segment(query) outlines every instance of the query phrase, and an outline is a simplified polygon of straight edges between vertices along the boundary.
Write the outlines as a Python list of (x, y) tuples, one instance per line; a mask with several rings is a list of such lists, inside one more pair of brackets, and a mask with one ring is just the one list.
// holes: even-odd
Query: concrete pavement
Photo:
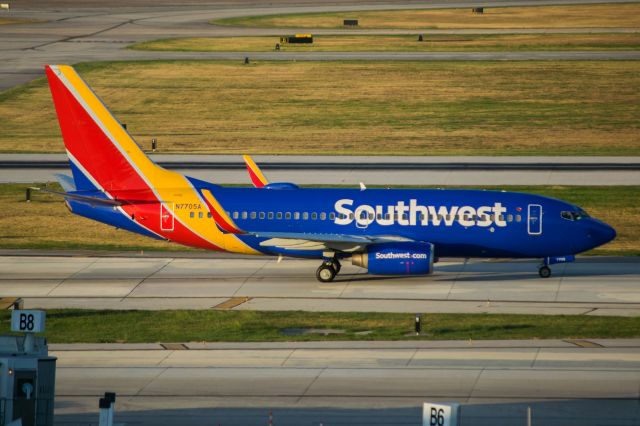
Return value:
[(419, 424), (421, 403), (426, 400), (462, 402), (462, 425), (524, 423), (526, 406), (532, 406), (535, 420), (544, 424), (593, 425), (611, 422), (624, 425), (636, 424), (639, 418), (640, 344), (637, 340), (621, 340), (608, 347), (585, 348), (563, 341), (486, 341), (481, 348), (467, 342), (364, 342), (367, 347), (352, 348), (352, 342), (301, 344), (282, 343), (248, 344), (235, 348), (216, 347), (213, 343), (206, 349), (161, 350), (128, 348), (123, 344), (114, 350), (108, 344), (90, 351), (73, 345), (57, 345), (52, 354), (58, 357), (56, 424), (76, 424), (96, 417), (95, 400), (106, 390), (118, 392), (116, 421), (139, 424), (265, 424), (270, 409), (277, 424)]
[[(640, 157), (558, 157), (533, 156), (529, 157), (413, 156), (384, 157), (368, 156), (280, 156), (258, 155), (253, 158), (265, 171), (271, 181), (289, 181), (301, 184), (358, 185), (360, 181), (372, 185), (611, 185), (640, 185)], [(240, 156), (228, 155), (172, 155), (152, 154), (153, 160), (168, 168), (198, 178), (222, 184), (250, 184), (244, 164)], [(0, 183), (25, 183), (55, 181), (55, 174), (60, 173), (70, 174), (65, 154), (0, 154)]]
[(280, 263), (269, 257), (227, 257), (222, 254), (211, 258), (155, 258), (143, 257), (119, 258), (11, 256), (0, 257), (0, 297), (22, 297), (27, 308), (186, 309), (210, 309), (237, 297), (234, 310), (301, 310), (318, 311), (511, 313), (640, 316), (640, 292), (637, 287), (640, 277), (640, 262), (633, 258), (584, 258), (573, 264), (555, 265), (551, 279), (538, 278), (536, 261), (477, 261), (443, 260), (436, 265), (435, 275), (427, 277), (379, 277), (366, 275), (362, 269), (345, 264), (341, 273), (333, 283), (319, 283), (314, 276), (318, 261), (312, 260), (286, 259)]

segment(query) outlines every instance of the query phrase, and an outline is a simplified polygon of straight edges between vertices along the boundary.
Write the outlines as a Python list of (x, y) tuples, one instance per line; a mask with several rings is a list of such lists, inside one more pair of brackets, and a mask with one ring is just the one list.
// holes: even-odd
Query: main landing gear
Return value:
[(333, 281), (335, 277), (340, 271), (341, 265), (337, 258), (334, 258), (329, 260), (325, 260), (316, 271), (316, 276), (319, 282), (329, 282)]

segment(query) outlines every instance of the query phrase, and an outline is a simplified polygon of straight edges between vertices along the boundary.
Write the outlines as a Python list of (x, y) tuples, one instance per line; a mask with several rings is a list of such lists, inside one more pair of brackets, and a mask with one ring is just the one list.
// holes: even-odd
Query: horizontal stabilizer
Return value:
[(39, 191), (62, 196), (66, 199), (69, 199), (83, 202), (94, 205), (113, 206), (119, 206), (123, 204), (121, 201), (106, 198), (102, 198), (93, 196), (82, 195), (56, 191), (40, 188), (31, 188)]

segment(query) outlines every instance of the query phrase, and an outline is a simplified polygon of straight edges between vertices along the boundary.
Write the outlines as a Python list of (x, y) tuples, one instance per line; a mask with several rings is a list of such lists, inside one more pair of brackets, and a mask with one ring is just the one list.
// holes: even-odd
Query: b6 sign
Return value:
[(459, 404), (454, 403), (450, 404), (438, 404), (425, 402), (423, 405), (423, 419), (422, 426), (459, 426)]

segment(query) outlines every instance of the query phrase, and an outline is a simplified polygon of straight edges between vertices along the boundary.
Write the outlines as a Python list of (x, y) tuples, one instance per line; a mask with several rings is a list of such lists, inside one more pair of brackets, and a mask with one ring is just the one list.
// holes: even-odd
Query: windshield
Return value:
[(562, 211), (561, 213), (561, 217), (567, 220), (575, 221), (590, 217), (584, 210), (580, 209), (576, 210), (578, 211)]

